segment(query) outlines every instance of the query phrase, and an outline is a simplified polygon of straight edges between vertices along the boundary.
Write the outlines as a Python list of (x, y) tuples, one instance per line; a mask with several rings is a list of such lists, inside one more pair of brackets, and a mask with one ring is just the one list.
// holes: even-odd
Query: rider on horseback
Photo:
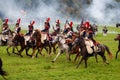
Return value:
[(73, 22), (71, 20), (70, 24), (67, 19), (66, 22), (64, 26), (64, 31), (62, 32), (67, 34), (68, 30), (69, 27), (72, 32), (73, 32)]
[(49, 33), (50, 25), (49, 21), (50, 23), (50, 18), (47, 18), (45, 24), (44, 25), (44, 29), (42, 30), (43, 34), (46, 34), (44, 41), (45, 46), (47, 42), (47, 41), (51, 41), (52, 39), (51, 35)]
[(7, 42), (8, 38), (8, 31), (10, 30), (8, 24), (8, 18), (7, 20), (6, 18), (5, 23), (3, 23), (2, 28), (3, 39), (2, 40), (6, 42)]
[(72, 41), (71, 41), (73, 34), (73, 27), (72, 29), (73, 25), (73, 22), (70, 22), (69, 27), (66, 29), (68, 30), (67, 35), (67, 39), (66, 40), (69, 47), (68, 52), (70, 52), (72, 47)]
[(15, 28), (15, 31), (16, 35), (20, 35), (21, 27), (19, 26), (20, 24), (21, 19), (19, 18), (17, 21)]
[(80, 34), (82, 34), (82, 37), (86, 39), (92, 40), (92, 41), (94, 45), (93, 47), (92, 45), (91, 47), (93, 50), (94, 51), (94, 46), (96, 46), (97, 48), (99, 44), (100, 43), (96, 41), (93, 37), (93, 30), (92, 26), (91, 26), (89, 21), (87, 20), (82, 26), (82, 28), (80, 30)]
[[(19, 26), (20, 24), (21, 19), (19, 18), (17, 21), (15, 28), (15, 31), (16, 35), (15, 36), (19, 36), (20, 38), (21, 34), (20, 36), (21, 27)], [(13, 42), (17, 44), (19, 43), (16, 41), (15, 42), (15, 37), (14, 37), (12, 41)]]
[(44, 32), (49, 33), (50, 25), (49, 20), (50, 22), (50, 18), (47, 18), (45, 24), (44, 25), (44, 29), (41, 31)]
[(27, 41), (27, 45), (28, 44), (32, 43), (32, 45), (35, 45), (35, 43), (34, 39), (31, 38), (31, 34), (33, 33), (34, 27), (33, 25), (35, 24), (35, 21), (31, 21), (33, 22), (29, 24), (31, 25), (28, 25), (28, 32), (24, 35), (26, 36), (30, 36), (29, 40)]
[(53, 26), (53, 30), (58, 33), (60, 33), (60, 21), (59, 18), (56, 22), (56, 27), (54, 28)]

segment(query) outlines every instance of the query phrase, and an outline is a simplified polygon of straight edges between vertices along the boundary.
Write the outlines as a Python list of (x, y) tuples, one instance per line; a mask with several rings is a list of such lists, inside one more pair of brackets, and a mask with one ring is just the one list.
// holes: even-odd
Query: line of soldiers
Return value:
[[(94, 40), (93, 37), (93, 30), (89, 21), (82, 22), (84, 21), (82, 20), (80, 25), (80, 29), (79, 27), (78, 31), (81, 35), (82, 36), (85, 38), (87, 35), (87, 38), (91, 39), (93, 41), (94, 45), (98, 45), (99, 43)], [(73, 22), (72, 21), (68, 22), (68, 20), (66, 20), (63, 31), (63, 33), (67, 34), (67, 38), (72, 38), (74, 30), (73, 29)], [(45, 22), (44, 25), (44, 29), (40, 31), (43, 31), (41, 32), (46, 33), (48, 38), (46, 39), (49, 41), (53, 40), (52, 39), (52, 38), (49, 32), (51, 26), (50, 25), (50, 18), (48, 17)], [(21, 37), (21, 29), (20, 25), (21, 19), (19, 18), (16, 23), (15, 27), (15, 31), (16, 35), (20, 35)], [(2, 34), (5, 35), (7, 34), (5, 33), (9, 30), (8, 19), (6, 19), (4, 24), (3, 22), (2, 30)], [(29, 35), (29, 37), (32, 33), (34, 29), (34, 27), (35, 21), (32, 21), (28, 26), (28, 32), (24, 35)], [(54, 28), (53, 26), (53, 30), (56, 32), (60, 33), (61, 28), (60, 25), (60, 21), (59, 18), (56, 22), (56, 24)]]

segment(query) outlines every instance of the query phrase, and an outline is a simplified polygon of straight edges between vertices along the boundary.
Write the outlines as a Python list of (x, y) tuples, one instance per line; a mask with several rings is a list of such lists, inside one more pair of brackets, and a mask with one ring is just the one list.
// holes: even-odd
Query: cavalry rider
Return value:
[(15, 33), (18, 35), (20, 35), (21, 27), (19, 26), (20, 24), (21, 19), (19, 18), (17, 21), (15, 28)]
[(35, 43), (35, 40), (31, 38), (31, 35), (33, 33), (34, 27), (33, 25), (35, 24), (35, 21), (31, 21), (33, 22), (29, 24), (31, 25), (28, 25), (28, 32), (24, 35), (26, 36), (30, 36), (30, 37), (27, 41), (27, 45), (29, 45), (31, 42), (34, 47)]
[(53, 26), (53, 30), (58, 33), (60, 33), (60, 21), (59, 18), (56, 22), (56, 27), (54, 28)]
[(67, 31), (67, 36), (66, 43), (67, 43), (69, 47), (68, 52), (70, 52), (72, 47), (72, 43), (71, 39), (72, 41), (73, 31), (73, 22), (71, 22), (70, 21), (69, 26), (67, 29), (68, 33)]
[(50, 18), (47, 18), (45, 24), (44, 25), (44, 29), (41, 31), (44, 32), (49, 33), (50, 25), (49, 21), (50, 23)]
[[(100, 43), (96, 41), (93, 37), (93, 30), (92, 26), (91, 26), (89, 21), (88, 20), (84, 23), (83, 28), (84, 26), (83, 30), (84, 28), (83, 32), (84, 30), (83, 35), (84, 38), (88, 38), (88, 39), (92, 40), (93, 44), (96, 46), (100, 45), (98, 44)], [(94, 50), (93, 46), (92, 49)]]
[(6, 18), (5, 23), (3, 23), (2, 28), (2, 32), (3, 36), (5, 34), (7, 34), (7, 32), (9, 29), (8, 22), (8, 18), (7, 20)]
[(34, 20), (32, 23), (31, 22), (29, 26), (28, 24), (28, 32), (25, 34), (31, 36), (32, 33), (34, 29), (34, 26), (32, 26), (36, 23), (35, 22)]
[(73, 24), (72, 20), (69, 24), (68, 22), (69, 27), (72, 32), (74, 32), (73, 29)]
[(52, 41), (52, 38), (50, 34), (49, 33), (50, 25), (49, 21), (50, 23), (50, 17), (48, 17), (45, 22), (44, 25), (44, 29), (42, 31), (43, 34), (48, 34), (43, 38), (45, 38), (44, 41), (45, 46), (47, 42), (48, 41)]
[(8, 24), (8, 18), (6, 18), (5, 21), (2, 26), (2, 30), (3, 38), (2, 36), (3, 41), (7, 42), (8, 38), (8, 31), (10, 30)]
[(67, 19), (66, 22), (64, 26), (64, 31), (62, 32), (67, 34), (68, 32), (68, 27), (73, 33), (73, 22), (71, 20), (70, 24)]

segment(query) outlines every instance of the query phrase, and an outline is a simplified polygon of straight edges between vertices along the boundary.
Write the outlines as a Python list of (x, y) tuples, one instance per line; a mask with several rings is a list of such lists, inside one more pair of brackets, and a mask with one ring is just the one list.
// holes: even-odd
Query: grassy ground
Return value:
[[(107, 59), (110, 63), (109, 65), (103, 64), (102, 61), (101, 57), (98, 57), (99, 63), (96, 63), (94, 57), (89, 58), (88, 63), (88, 68), (84, 68), (84, 64), (83, 62), (77, 70), (76, 67), (76, 66), (78, 62), (79, 61), (73, 62), (75, 55), (71, 56), (72, 60), (71, 62), (66, 61), (66, 59), (65, 54), (63, 54), (59, 57), (55, 63), (53, 63), (51, 62), (53, 58), (54, 58), (56, 54), (51, 57), (49, 57), (45, 50), (42, 52), (46, 55), (44, 56), (39, 55), (39, 57), (34, 59), (31, 58), (25, 55), (25, 52), (24, 52), (21, 54), (25, 57), (22, 58), (14, 54), (10, 54), (12, 55), (10, 56), (9, 57), (6, 51), (6, 46), (3, 47), (2, 45), (0, 48), (0, 57), (2, 58), (3, 62), (3, 69), (7, 71), (9, 75), (7, 77), (8, 80), (119, 80), (120, 78), (119, 74), (120, 74), (119, 66), (120, 64), (120, 55), (118, 55), (118, 59), (117, 60), (114, 58), (117, 50), (118, 42), (116, 41), (114, 41), (114, 37), (120, 32), (120, 28), (110, 27), (108, 27), (109, 31), (107, 36), (106, 37), (101, 34), (102, 27), (99, 27), (99, 31), (100, 31), (96, 37), (94, 38), (101, 43), (106, 44), (110, 49), (114, 56), (112, 60), (109, 59), (107, 54), (106, 52)], [(0, 75), (0, 80), (4, 80), (3, 79)], [(112, 32), (114, 33), (111, 33)]]

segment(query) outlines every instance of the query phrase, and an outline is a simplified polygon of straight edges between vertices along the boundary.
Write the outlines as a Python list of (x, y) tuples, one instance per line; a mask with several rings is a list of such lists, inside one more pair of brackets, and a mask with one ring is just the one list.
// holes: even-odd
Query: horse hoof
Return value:
[(23, 56), (20, 57), (23, 58)]
[(34, 59), (34, 56), (32, 56), (32, 59)]
[(53, 63), (56, 61), (51, 61)]

